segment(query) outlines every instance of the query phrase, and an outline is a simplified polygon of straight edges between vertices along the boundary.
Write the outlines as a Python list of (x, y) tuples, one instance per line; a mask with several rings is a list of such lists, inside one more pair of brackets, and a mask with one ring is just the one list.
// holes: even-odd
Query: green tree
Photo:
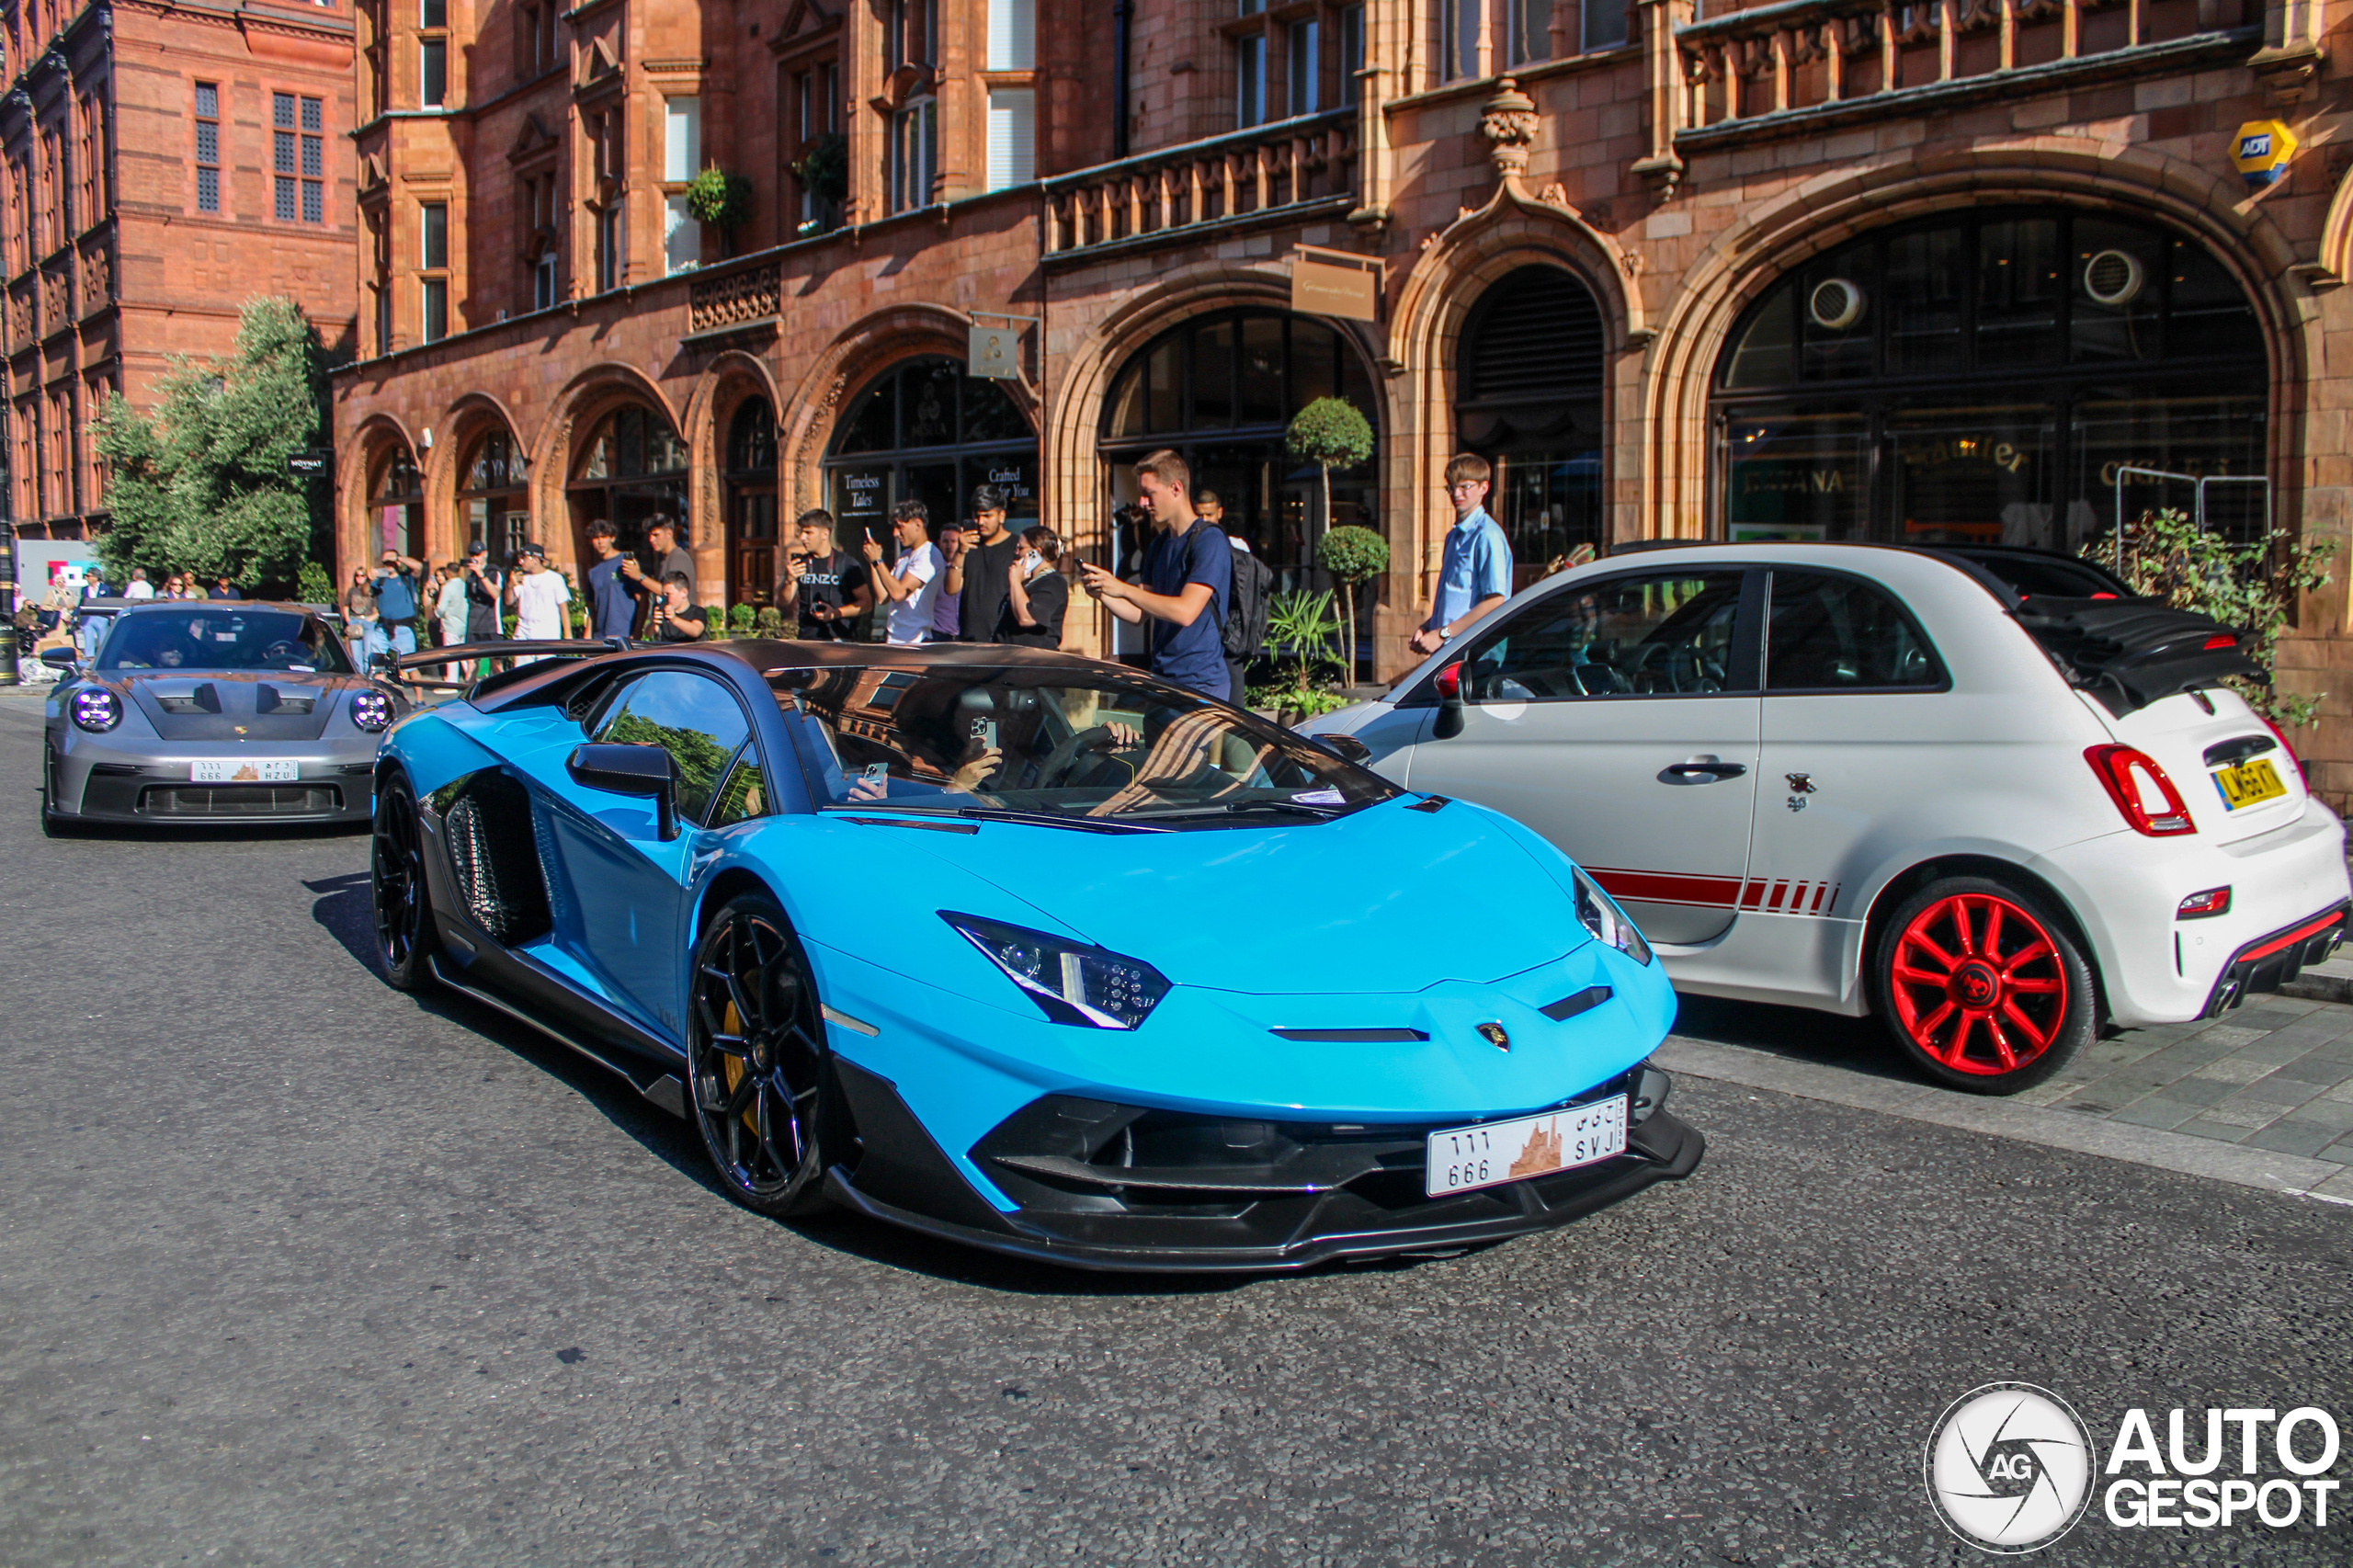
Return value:
[(2081, 546), (2080, 556), (2112, 568), (2137, 593), (2208, 616), (2241, 631), (2240, 646), (2265, 673), (2262, 684), (2229, 681), (2256, 710), (2290, 728), (2314, 722), (2325, 693), (2282, 697), (2272, 683), (2278, 638), (2287, 627), (2299, 595), (2323, 587), (2332, 580), (2323, 562), (2332, 551), (2328, 544), (2295, 541), (2282, 529), (2249, 544), (2236, 545), (2189, 522), (2183, 511), (2168, 508), (2145, 513), (2124, 528), (2120, 541), (2114, 530)]
[(1318, 564), (1339, 584), (1343, 610), (1341, 621), (1342, 656), (1348, 684), (1354, 684), (1357, 672), (1357, 612), (1354, 597), (1355, 586), (1389, 570), (1391, 556), (1389, 546), (1381, 534), (1369, 528), (1351, 526), (1328, 529), (1317, 545)]
[(1327, 527), (1332, 519), (1329, 474), (1334, 468), (1353, 468), (1370, 460), (1375, 448), (1372, 429), (1365, 415), (1343, 397), (1326, 396), (1310, 401), (1291, 420), (1286, 431), (1286, 447), (1292, 455), (1316, 463), (1320, 470), (1324, 520)]
[(243, 307), (234, 354), (200, 362), (175, 356), (158, 384), (159, 401), (152, 416), (134, 410), (119, 393), (111, 394), (95, 424), (98, 454), (109, 468), (107, 499), (112, 525), (97, 544), (110, 581), (127, 581), (131, 566), (145, 566), (153, 577), (173, 569), (192, 570), (205, 579), (223, 574), (245, 590), (292, 588), (304, 561), (326, 554), (326, 487), (288, 474), (287, 457), (318, 443), (326, 425), (325, 355), (315, 331), (291, 299), (256, 297)]

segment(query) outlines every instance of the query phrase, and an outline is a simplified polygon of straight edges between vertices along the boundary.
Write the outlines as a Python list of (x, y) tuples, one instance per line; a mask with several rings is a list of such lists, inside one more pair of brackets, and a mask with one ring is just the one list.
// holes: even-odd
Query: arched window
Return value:
[[(2158, 506), (2193, 507), (2199, 477), (2261, 481), (2267, 465), (2267, 366), (2260, 327), (2241, 289), (2200, 244), (2156, 225), (2057, 209), (1992, 208), (1878, 232), (1806, 262), (1776, 283), (1745, 315), (1718, 365), (1713, 413), (1717, 526), (1731, 538), (1864, 539), (1902, 543), (2011, 543), (2072, 550), (2112, 526), (2120, 499), (2127, 518)], [(2208, 524), (2243, 538), (2261, 530), (2268, 509), (2268, 483), (2208, 484)]]
[(587, 523), (603, 517), (615, 525), (619, 548), (634, 552), (643, 545), (645, 519), (659, 513), (678, 522), (683, 540), (686, 525), (688, 450), (665, 414), (643, 405), (625, 405), (604, 416), (579, 449), (566, 491), (575, 534), (575, 560), (590, 561), (585, 532)]
[[(1197, 493), (1211, 491), (1224, 508), (1220, 527), (1244, 540), (1279, 574), (1284, 587), (1302, 585), (1313, 577), (1313, 546), (1327, 524), (1379, 525), (1376, 461), (1332, 473), (1333, 517), (1322, 518), (1319, 470), (1287, 454), (1283, 443), (1285, 426), (1297, 411), (1321, 396), (1345, 397), (1379, 431), (1379, 405), (1369, 369), (1345, 335), (1319, 319), (1269, 312), (1233, 312), (1196, 318), (1164, 334), (1133, 355), (1116, 378), (1106, 405), (1099, 449), (1113, 493), (1125, 501), (1137, 494), (1129, 465), (1157, 448), (1173, 449), (1187, 460)], [(1114, 542), (1122, 567), (1142, 541), (1122, 536)]]
[(526, 465), (511, 437), (502, 426), (479, 435), (469, 449), (459, 476), (458, 510), (460, 528), (456, 544), (459, 554), (466, 551), (472, 541), (481, 540), (499, 562), (511, 558), (529, 538)]
[(838, 518), (841, 547), (855, 550), (869, 527), (888, 550), (887, 520), (891, 506), (903, 499), (920, 499), (928, 509), (935, 536), (945, 524), (968, 515), (971, 493), (979, 483), (992, 483), (1006, 493), (1008, 521), (1017, 528), (1036, 518), (1037, 438), (1024, 414), (995, 381), (967, 376), (961, 362), (942, 356), (905, 361), (877, 376), (852, 400), (836, 427), (826, 468), (831, 508)]
[(1601, 546), (1608, 536), (1603, 488), (1605, 449), (1604, 328), (1592, 290), (1572, 274), (1557, 267), (1529, 266), (1511, 272), (1483, 292), (1466, 320), (1457, 363), (1456, 446), (1488, 458), (1495, 470), (1487, 507), (1512, 541), (1517, 586), (1540, 580), (1552, 562), (1584, 545)]
[(370, 556), (387, 549), (409, 557), (421, 558), (424, 546), (424, 489), (421, 475), (405, 443), (395, 446), (381, 470), (370, 498), (376, 536)]
[(765, 606), (774, 602), (777, 575), (778, 506), (775, 416), (772, 406), (765, 397), (751, 397), (740, 403), (730, 423), (724, 457), (728, 494), (727, 511), (729, 574), (728, 603)]

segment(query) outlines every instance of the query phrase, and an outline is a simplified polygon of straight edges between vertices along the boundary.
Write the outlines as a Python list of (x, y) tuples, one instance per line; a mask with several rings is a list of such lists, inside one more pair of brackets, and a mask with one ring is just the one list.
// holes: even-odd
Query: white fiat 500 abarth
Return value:
[(2010, 1094), (2049, 1077), (2101, 1028), (2210, 1017), (2322, 960), (2344, 937), (2349, 899), (2342, 824), (2312, 795), (2285, 737), (2221, 682), (2255, 670), (2226, 627), (2131, 595), (2097, 568), (2040, 551), (1768, 543), (1641, 550), (1567, 571), (1518, 596), (1374, 701), (1343, 710), (1303, 727), (1363, 742), (1371, 766), (1410, 790), (1481, 802), (1510, 814), (1589, 869), (1652, 940), (1679, 990), (1881, 1017), (1927, 1076), (1959, 1089)]

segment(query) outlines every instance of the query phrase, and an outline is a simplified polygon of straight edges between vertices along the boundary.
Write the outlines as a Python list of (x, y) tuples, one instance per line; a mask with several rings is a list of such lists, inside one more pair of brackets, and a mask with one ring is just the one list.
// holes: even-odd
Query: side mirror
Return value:
[(390, 678), (397, 672), (396, 655), (390, 653), (378, 653), (369, 656), (367, 663), (368, 672), (372, 676), (382, 678)]
[(69, 672), (74, 669), (80, 661), (76, 651), (68, 647), (54, 647), (41, 652), (38, 658), (44, 666), (63, 672)]
[(1313, 734), (1311, 738), (1323, 747), (1352, 764), (1364, 764), (1371, 757), (1370, 747), (1357, 735), (1346, 733)]
[(621, 795), (653, 799), (656, 805), (658, 836), (665, 842), (676, 838), (679, 831), (676, 809), (676, 764), (670, 754), (658, 744), (585, 744), (574, 748), (567, 761), (567, 772), (582, 787)]
[(1459, 661), (1440, 670), (1435, 678), (1435, 688), (1440, 701), (1432, 733), (1434, 739), (1449, 739), (1459, 735), (1463, 728), (1462, 665)]

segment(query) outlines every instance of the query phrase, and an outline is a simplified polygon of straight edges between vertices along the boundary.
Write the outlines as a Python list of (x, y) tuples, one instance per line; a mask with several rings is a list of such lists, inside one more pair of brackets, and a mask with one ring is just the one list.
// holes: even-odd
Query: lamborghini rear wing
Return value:
[(485, 640), (397, 655), (377, 654), (370, 662), (370, 672), (399, 686), (418, 690), (456, 691), (497, 680), (507, 670), (478, 676), (479, 663), (485, 660), (515, 661), (512, 670), (526, 668), (530, 662), (551, 659), (581, 659), (625, 651), (631, 645), (626, 639), (614, 637), (598, 640)]

